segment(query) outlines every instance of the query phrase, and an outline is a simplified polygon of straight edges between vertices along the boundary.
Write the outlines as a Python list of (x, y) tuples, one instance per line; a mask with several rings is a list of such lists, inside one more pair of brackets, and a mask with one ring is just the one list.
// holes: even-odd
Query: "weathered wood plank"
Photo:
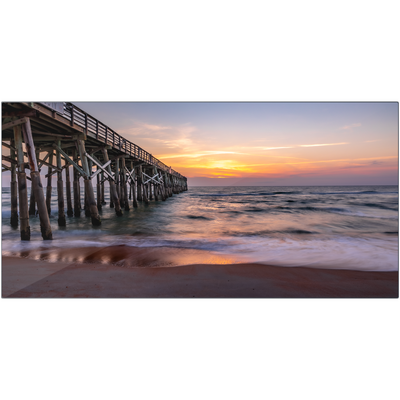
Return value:
[(19, 119), (8, 123), (2, 124), (2, 131), (12, 128), (15, 126), (24, 124), (30, 119), (26, 117), (23, 118)]

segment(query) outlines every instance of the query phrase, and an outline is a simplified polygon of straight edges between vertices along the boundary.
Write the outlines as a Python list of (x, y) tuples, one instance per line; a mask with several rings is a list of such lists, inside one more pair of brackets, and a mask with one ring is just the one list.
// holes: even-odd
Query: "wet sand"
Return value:
[[(61, 257), (55, 262), (7, 256), (2, 256), (2, 297), (23, 298), (209, 298), (398, 298), (398, 271), (384, 272), (375, 272), (299, 267), (281, 267), (252, 263), (238, 263), (232, 264), (230, 259), (213, 255), (206, 256), (207, 252), (191, 251), (181, 252), (179, 261), (186, 261), (192, 265), (176, 265), (178, 259), (175, 252), (156, 249), (116, 247), (100, 249), (87, 248), (81, 252), (80, 262), (68, 262), (65, 257)], [(113, 259), (113, 262), (104, 261)]]

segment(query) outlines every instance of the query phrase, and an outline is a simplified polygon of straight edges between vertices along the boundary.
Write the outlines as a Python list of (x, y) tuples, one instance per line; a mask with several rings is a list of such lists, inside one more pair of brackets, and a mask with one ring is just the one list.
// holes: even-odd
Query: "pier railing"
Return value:
[(183, 176), (169, 167), (140, 147), (124, 138), (113, 130), (72, 103), (64, 102), (64, 111), (62, 116), (68, 120), (73, 124), (79, 125), (98, 140), (140, 160), (154, 166), (179, 178), (183, 178)]

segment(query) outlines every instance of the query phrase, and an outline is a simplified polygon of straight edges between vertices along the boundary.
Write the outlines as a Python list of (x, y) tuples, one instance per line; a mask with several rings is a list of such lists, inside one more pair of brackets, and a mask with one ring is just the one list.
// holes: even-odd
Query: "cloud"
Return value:
[(165, 126), (149, 124), (139, 121), (131, 121), (129, 127), (121, 131), (121, 134), (129, 139), (131, 135), (132, 141), (140, 145), (139, 141), (148, 142), (154, 142), (160, 145), (160, 148), (177, 148), (188, 151), (193, 150), (197, 147), (192, 134), (198, 129), (189, 123), (176, 126)]
[(204, 151), (199, 153), (183, 154), (162, 155), (160, 155), (160, 158), (166, 158), (164, 159), (175, 158), (179, 158), (183, 157), (192, 158), (196, 158), (208, 156), (212, 155), (229, 154), (245, 154), (247, 153), (242, 153), (230, 151)]
[(264, 150), (268, 150), (283, 149), (293, 148), (293, 146), (289, 146), (291, 147), (256, 147), (257, 149)]
[(157, 131), (171, 129), (171, 127), (147, 124), (143, 123), (145, 124), (142, 124), (143, 127), (152, 131)]
[(338, 143), (322, 144), (313, 144), (303, 145), (299, 145), (299, 147), (315, 147), (326, 146), (341, 145), (350, 144), (346, 142), (342, 142), (344, 143)]
[(340, 128), (340, 130), (349, 130), (353, 128), (360, 127), (361, 125), (361, 123), (352, 123), (354, 124), (347, 125)]

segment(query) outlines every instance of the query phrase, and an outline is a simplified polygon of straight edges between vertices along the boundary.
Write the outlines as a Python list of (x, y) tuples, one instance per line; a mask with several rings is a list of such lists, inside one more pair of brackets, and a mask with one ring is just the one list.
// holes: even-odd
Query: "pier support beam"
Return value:
[[(61, 155), (59, 151), (56, 151), (57, 163), (57, 186), (58, 208), (58, 225), (61, 226), (66, 226), (66, 222), (64, 206), (64, 200), (63, 185), (62, 174)], [(61, 147), (61, 142), (59, 139), (57, 142), (58, 147)]]
[(87, 198), (87, 202), (90, 212), (91, 220), (93, 226), (101, 226), (101, 220), (98, 211), (95, 199), (94, 194), (92, 183), (90, 177), (91, 173), (86, 155), (85, 147), (84, 143), (82, 139), (78, 139), (77, 142), (78, 149), (80, 156), (83, 170), (88, 175), (84, 177), (85, 191)]
[(52, 232), (50, 222), (43, 191), (40, 175), (38, 168), (31, 128), (30, 121), (28, 118), (23, 127), (23, 132), (25, 144), (31, 171), (31, 177), (32, 187), (37, 204), (40, 222), (42, 237), (45, 240), (52, 240)]
[[(121, 216), (123, 215), (119, 201), (119, 200), (116, 188), (115, 183), (112, 179), (109, 179), (110, 191), (110, 208), (111, 206), (111, 201), (113, 202), (117, 216)], [(104, 161), (106, 164), (109, 160), (107, 149), (103, 148), (105, 149), (102, 149)], [(110, 175), (112, 175), (111, 167), (112, 166), (108, 165), (107, 169)]]
[(130, 209), (128, 199), (127, 185), (126, 180), (125, 163), (125, 159), (123, 156), (121, 159), (121, 178), (122, 190), (124, 198), (124, 207), (125, 211), (129, 211)]
[(148, 196), (147, 193), (147, 189), (146, 184), (143, 184), (143, 179), (142, 166), (140, 166), (140, 173), (142, 184), (141, 184), (143, 191), (143, 202), (144, 200), (145, 204), (149, 204)]
[(136, 178), (137, 184), (137, 200), (141, 202), (143, 201), (142, 192), (142, 182), (141, 167), (138, 167), (138, 171), (136, 175), (138, 177)]
[[(84, 201), (85, 209), (84, 207), (86, 217), (91, 217), (91, 213), (89, 201), (89, 197), (86, 187), (87, 189), (86, 183), (85, 186), (85, 190)], [(92, 161), (89, 159), (87, 159), (88, 169), (89, 170), (87, 172), (90, 177), (92, 174)], [(93, 190), (93, 187), (91, 182), (92, 190)], [(94, 196), (94, 192), (93, 191), (93, 196)], [(96, 202), (96, 206), (97, 208), (97, 204)]]
[[(74, 207), (74, 216), (76, 217), (80, 217), (81, 208), (80, 199), (79, 175), (79, 173), (74, 167), (73, 170), (73, 175), (74, 179), (73, 184)], [(77, 152), (74, 148), (73, 153), (73, 159), (76, 164), (78, 160), (77, 156)]]
[[(102, 188), (100, 182), (100, 173), (98, 173), (97, 176), (97, 186), (96, 184), (97, 195), (96, 199), (97, 201), (97, 205), (98, 211), (101, 211), (102, 207)], [(99, 170), (99, 168), (97, 165), (97, 170)]]
[(106, 205), (105, 198), (105, 193), (104, 176), (104, 172), (101, 172), (101, 203), (102, 205)]
[(138, 207), (137, 199), (136, 194), (136, 172), (132, 161), (131, 164), (130, 162), (132, 174), (131, 172), (131, 185), (132, 195), (133, 207), (136, 208)]
[[(154, 197), (155, 201), (156, 201), (160, 200), (158, 199), (159, 191), (159, 185), (153, 185), (154, 189)], [(154, 166), (152, 171), (153, 177), (157, 172), (157, 170)]]
[(123, 200), (121, 197), (120, 179), (119, 158), (116, 158), (115, 163), (115, 180), (116, 190), (119, 201), (121, 207), (123, 207)]
[(69, 217), (73, 216), (72, 200), (71, 193), (70, 174), (70, 166), (67, 160), (65, 160), (65, 164), (66, 166), (65, 170), (66, 180), (66, 187), (67, 207), (67, 214)]
[[(51, 213), (51, 204), (52, 184), (52, 169), (49, 165), (48, 168), (47, 180), (46, 195), (46, 203), (47, 209), (49, 216)], [(51, 153), (49, 156), (49, 164), (52, 164), (53, 162), (53, 151), (51, 151)]]
[[(10, 223), (12, 227), (17, 227), (18, 225), (18, 186), (16, 178), (16, 164), (11, 163), (11, 180), (10, 184), (11, 198), (11, 214)], [(14, 148), (13, 150), (14, 144), (14, 140), (11, 140), (10, 156), (11, 160), (16, 161), (16, 154)]]
[(21, 126), (19, 125), (13, 128), (14, 132), (14, 137), (15, 145), (17, 152), (18, 178), (19, 204), (20, 233), (21, 240), (30, 240), (30, 234), (29, 215), (28, 204), (27, 183), (24, 160), (24, 155), (22, 145), (22, 141)]
[(32, 184), (31, 185), (30, 197), (29, 208), (29, 215), (35, 216), (36, 214), (36, 206), (34, 192)]

